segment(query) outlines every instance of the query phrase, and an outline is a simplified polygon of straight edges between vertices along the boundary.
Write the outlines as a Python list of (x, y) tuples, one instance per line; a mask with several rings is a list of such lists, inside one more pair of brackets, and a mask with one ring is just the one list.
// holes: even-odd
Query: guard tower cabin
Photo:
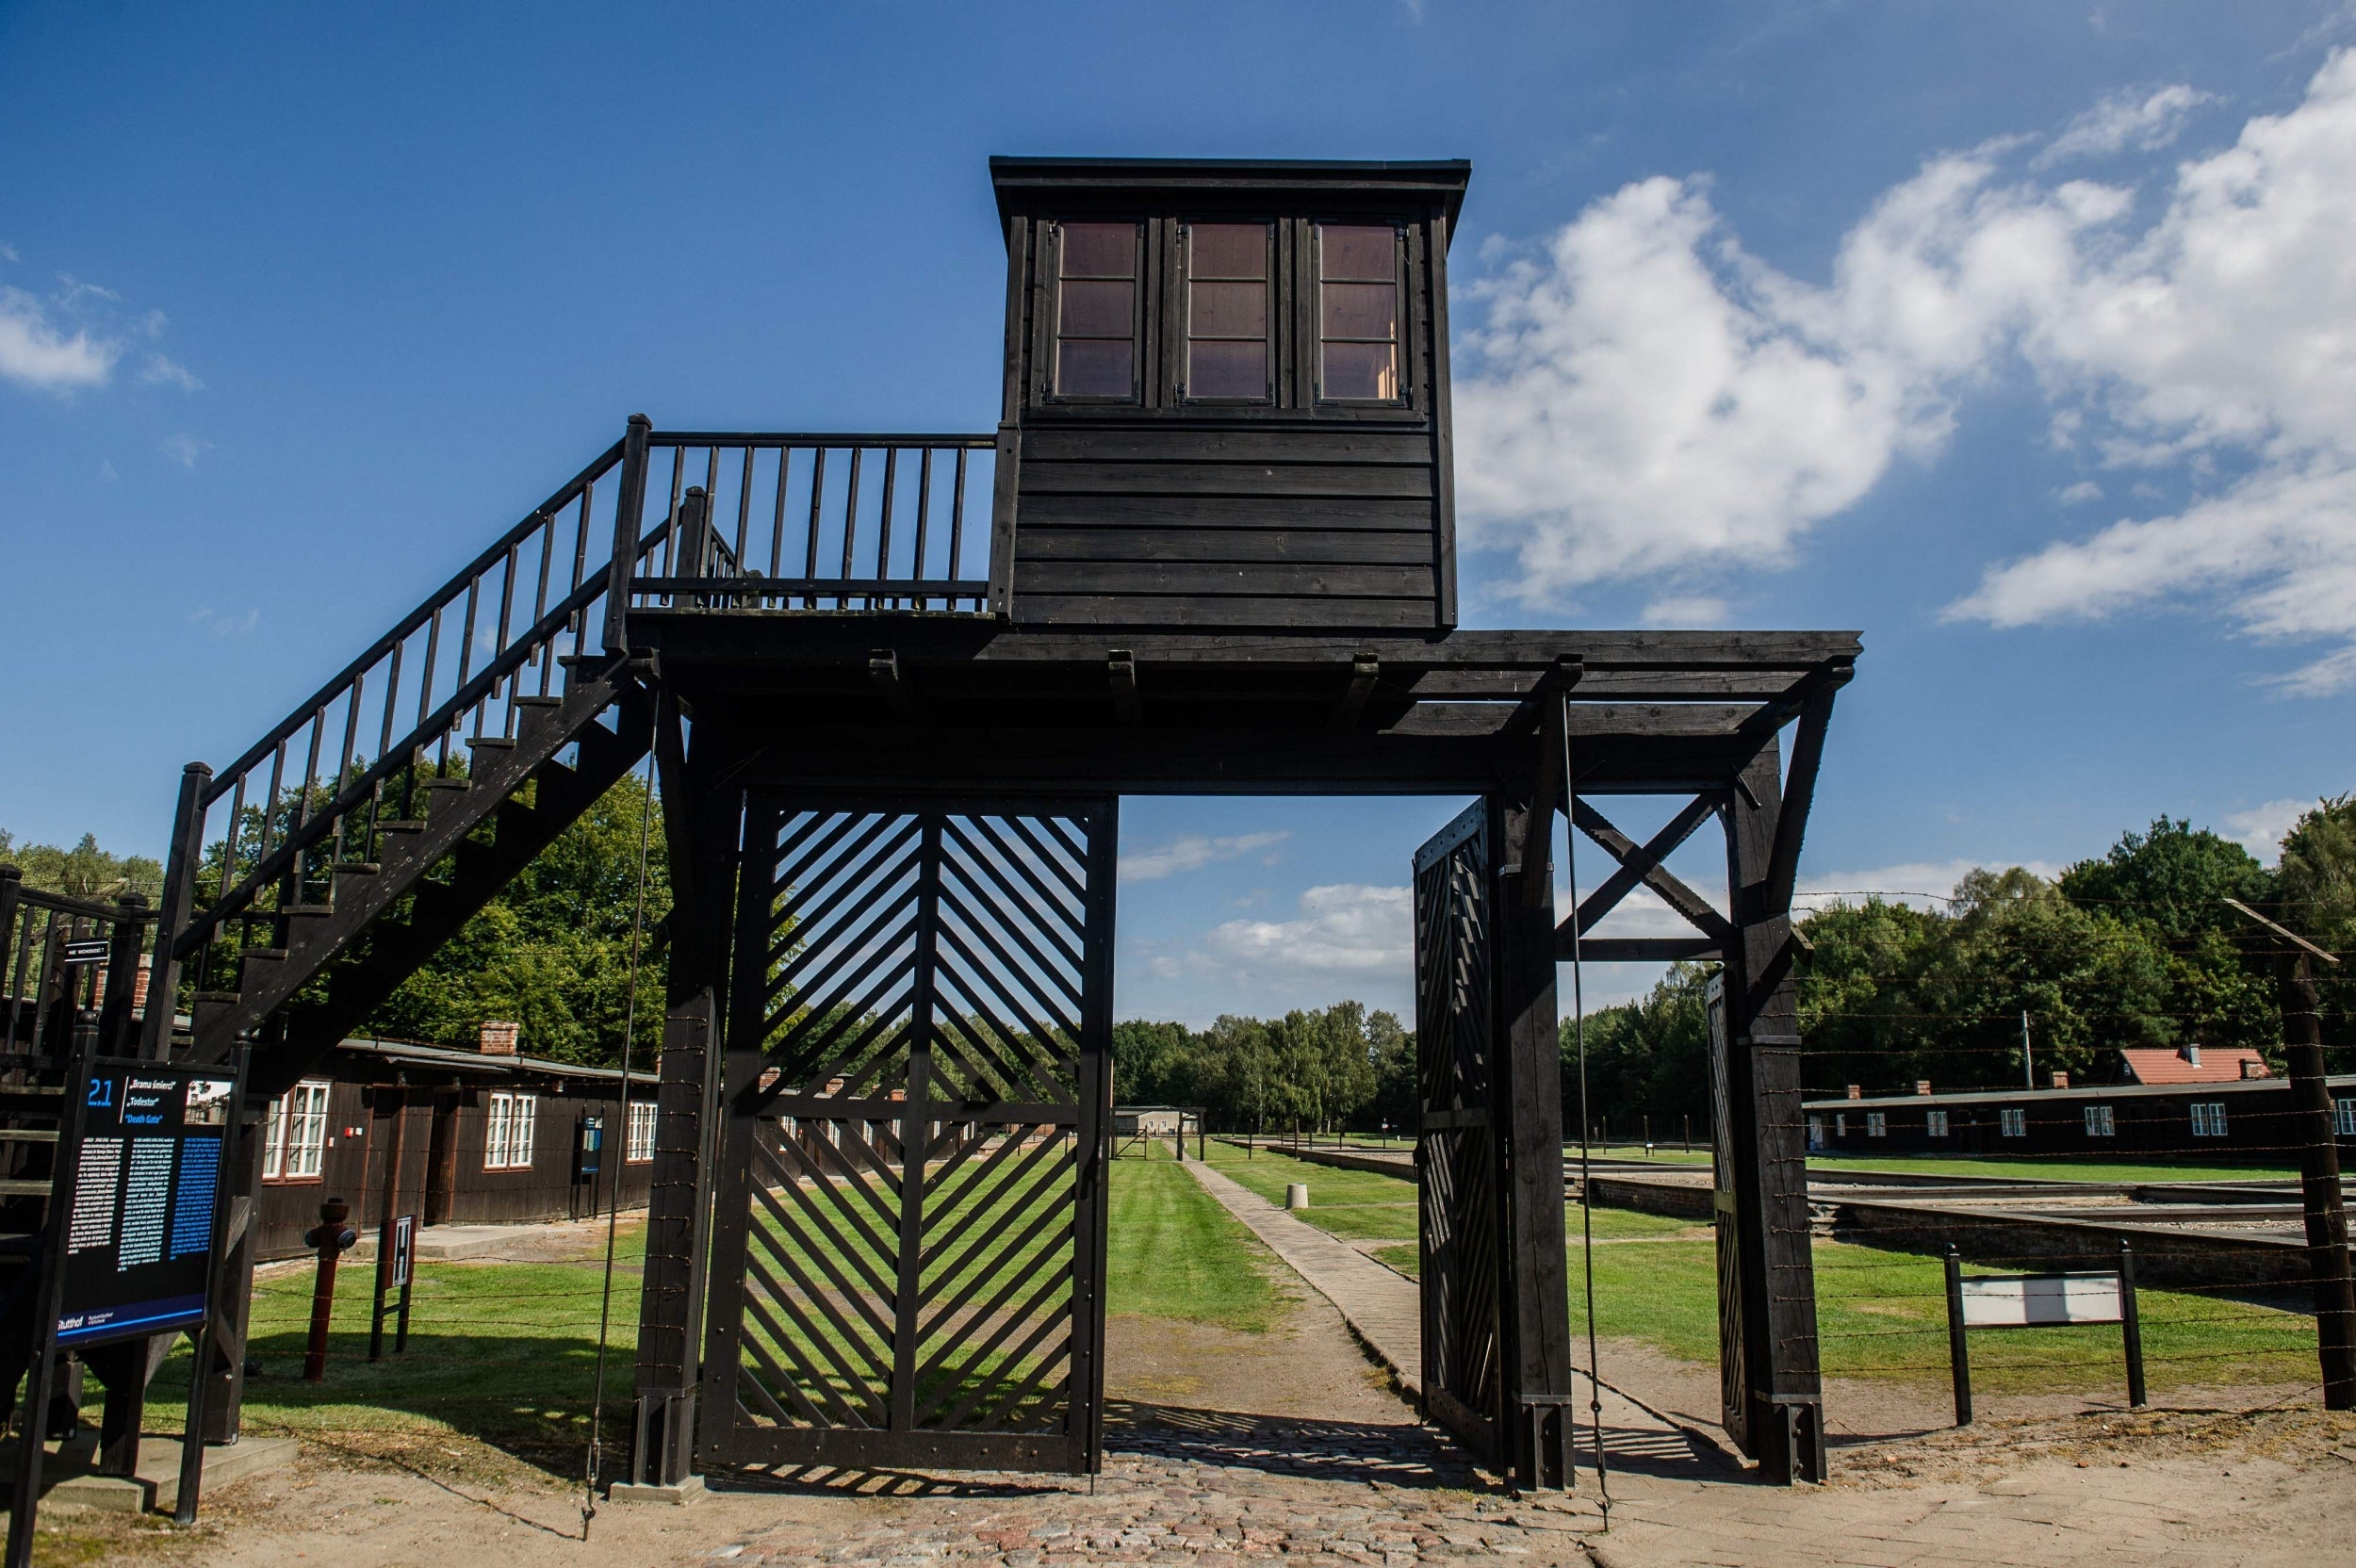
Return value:
[(999, 526), (1011, 545), (1008, 584), (1012, 618), (1036, 626), (1446, 630), (1456, 623), (1447, 351), (1446, 253), (1470, 174), (1468, 162), (1292, 162), (996, 157), (990, 167), (1009, 253), (1003, 425), (1015, 461), (1000, 460)]

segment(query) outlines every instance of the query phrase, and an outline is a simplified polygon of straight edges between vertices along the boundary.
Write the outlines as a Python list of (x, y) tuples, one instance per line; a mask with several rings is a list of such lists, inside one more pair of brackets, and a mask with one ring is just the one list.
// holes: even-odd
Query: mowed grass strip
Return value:
[(1266, 1332), (1281, 1316), (1291, 1296), (1278, 1286), (1278, 1264), (1251, 1233), (1175, 1162), (1121, 1161), (1111, 1166), (1107, 1305), (1112, 1314), (1197, 1321), (1250, 1333)]

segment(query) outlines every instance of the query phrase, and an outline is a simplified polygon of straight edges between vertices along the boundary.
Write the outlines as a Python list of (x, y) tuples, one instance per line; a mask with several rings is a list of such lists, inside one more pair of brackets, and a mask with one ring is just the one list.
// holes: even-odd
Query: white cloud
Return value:
[(1412, 890), (1406, 886), (1336, 884), (1312, 887), (1300, 895), (1298, 919), (1286, 921), (1238, 920), (1222, 923), (1211, 932), (1211, 943), (1221, 955), (1249, 964), (1322, 974), (1387, 972), (1405, 976), (1412, 964)]
[(139, 380), (144, 384), (175, 385), (184, 392), (191, 394), (203, 390), (205, 384), (185, 367), (160, 353), (152, 353), (140, 372)]
[(1991, 860), (1955, 858), (1938, 862), (1906, 862), (1860, 871), (1836, 872), (1802, 879), (1793, 898), (1794, 910), (1813, 911), (1842, 903), (1861, 903), (1870, 895), (1924, 909), (1945, 910), (1955, 887), (1975, 869), (2002, 870), (2017, 865), (2049, 880), (2058, 875), (2062, 868), (2040, 860)]
[(1700, 595), (1671, 595), (1653, 600), (1643, 612), (1644, 622), (1647, 627), (1706, 629), (1722, 625), (1730, 615), (1730, 605), (1726, 598)]
[(184, 466), (193, 468), (202, 454), (214, 445), (184, 432), (166, 438), (160, 445), (160, 449), (171, 460)]
[(1119, 858), (1118, 873), (1121, 881), (1129, 883), (1152, 881), (1240, 857), (1279, 843), (1290, 837), (1287, 831), (1268, 831), (1243, 835), (1213, 837), (1187, 834), (1159, 847), (1123, 855)]
[(2101, 499), (2104, 494), (2102, 486), (2094, 481), (2083, 481), (2060, 489), (2055, 495), (2055, 499), (2067, 505), (2075, 505)]
[[(2156, 214), (2138, 227), (2135, 188), (2036, 174), (2059, 158), (2158, 148), (2207, 96), (2184, 85), (2104, 101), (2023, 164), (2018, 140), (1938, 157), (1885, 194), (1840, 241), (1827, 283), (1803, 282), (1751, 257), (1717, 218), (1705, 179), (1648, 178), (1602, 199), (1477, 291), (1489, 316), (1466, 334), (1458, 393), (1461, 496), (1467, 545), (1511, 555), (1505, 594), (1547, 604), (1602, 579), (1661, 579), (1660, 606), (1709, 602), (1710, 580), (1736, 565), (1787, 564), (1808, 530), (1857, 503), (1898, 462), (1936, 456), (1966, 394), (2013, 362), (2031, 368), (2053, 409), (2051, 438), (2098, 463), (2145, 473), (2124, 492), (2166, 515), (2118, 518), (2106, 531), (1998, 564), (1946, 613), (2007, 628), (2181, 601), (2263, 640), (2338, 645), (2281, 679), (2284, 690), (2312, 694), (2356, 685), (2356, 51), (2327, 58), (2296, 107), (2247, 121), (2234, 143), (2168, 172)], [(2057, 495), (2062, 505), (2101, 498), (2091, 479)]]
[(259, 609), (255, 606), (241, 613), (221, 614), (207, 607), (200, 607), (188, 617), (189, 623), (219, 637), (240, 636), (251, 632), (258, 626)]
[(2145, 95), (2130, 92), (2116, 93), (2075, 119), (2033, 160), (2033, 167), (2042, 169), (2072, 158), (2107, 156), (2126, 151), (2153, 152), (2172, 142), (2181, 132), (2185, 118), (2194, 107), (2215, 101), (2215, 95), (2177, 83)]
[(104, 384), (121, 354), (121, 345), (91, 336), (87, 330), (74, 330), (70, 335), (52, 322), (42, 302), (20, 289), (0, 285), (0, 376), (44, 391), (64, 392)]
[(2268, 865), (2278, 860), (2282, 839), (2304, 813), (2315, 808), (2316, 801), (2284, 797), (2238, 812), (2229, 813), (2224, 819), (2226, 832)]

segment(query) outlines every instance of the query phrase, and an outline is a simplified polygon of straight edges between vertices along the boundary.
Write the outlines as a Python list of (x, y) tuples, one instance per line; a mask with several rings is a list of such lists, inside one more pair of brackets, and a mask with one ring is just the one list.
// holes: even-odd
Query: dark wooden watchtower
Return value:
[(1349, 165), (998, 158), (990, 163), (1008, 253), (1004, 419), (1014, 461), (1001, 471), (1001, 523), (1011, 522), (1009, 591), (1025, 623), (1059, 626), (1439, 629), (1457, 622), (1448, 408), (1446, 253), (1470, 171), (1464, 162)]
[[(1831, 704), (1859, 648), (1853, 632), (1467, 630), (1456, 628), (1444, 260), (1468, 172), (1464, 163), (1235, 163), (1004, 159), (992, 163), (1008, 253), (1004, 418), (993, 433), (910, 435), (664, 431), (637, 416), (623, 435), (220, 774), (191, 766), (174, 826), (153, 992), (185, 998), (194, 1028), (174, 1041), (151, 1008), (146, 1048), (217, 1060), (250, 1046), (258, 1093), (290, 1083), (650, 747), (659, 763), (675, 905), (638, 1364), (637, 1477), (675, 1483), (701, 1465), (812, 1463), (1093, 1469), (1101, 1450), (1104, 1202), (1118, 809), (1121, 793), (1453, 794), (1474, 804), (1415, 858), (1426, 1409), (1528, 1485), (1564, 1479), (1569, 1381), (1555, 965), (1566, 958), (1713, 958), (1725, 967), (1715, 1065), (1726, 1423), (1775, 1478), (1823, 1474), (1788, 910)], [(1557, 812), (1611, 857), (1612, 872), (1558, 919), (1550, 856)], [(1689, 938), (1605, 940), (1586, 933), (1640, 885), (1686, 917)], [(211, 1348), (222, 1430), (235, 1429), (245, 1275), (237, 1266)], [(1705, 899), (1662, 862), (1713, 819), (1726, 836), (1726, 899)], [(1677, 797), (1668, 825), (1639, 842), (1597, 805), (1624, 794)], [(261, 1142), (249, 1129), (232, 1170), (255, 1181)]]

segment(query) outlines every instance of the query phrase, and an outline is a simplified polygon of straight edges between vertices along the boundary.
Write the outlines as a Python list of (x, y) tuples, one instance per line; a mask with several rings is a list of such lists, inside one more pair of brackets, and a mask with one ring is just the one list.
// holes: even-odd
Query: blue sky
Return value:
[[(2356, 67), (2349, 10), (2329, 4), (1340, 5), (755, 8), (0, 6), (0, 504), (10, 678), (0, 685), (0, 826), (153, 850), (183, 760), (223, 760), (643, 409), (673, 428), (983, 429), (993, 420), (1002, 272), (983, 160), (990, 153), (1472, 158), (1476, 174), (1453, 256), (1467, 625), (1856, 627), (1868, 653), (1840, 709), (1804, 872), (1811, 887), (1942, 891), (1972, 862), (2065, 864), (2165, 811), (2268, 844), (2297, 803), (2356, 787)], [(1403, 1005), (1406, 857), (1459, 802), (1137, 801), (1125, 809), (1121, 1011), (1191, 1018), (1359, 996)]]

